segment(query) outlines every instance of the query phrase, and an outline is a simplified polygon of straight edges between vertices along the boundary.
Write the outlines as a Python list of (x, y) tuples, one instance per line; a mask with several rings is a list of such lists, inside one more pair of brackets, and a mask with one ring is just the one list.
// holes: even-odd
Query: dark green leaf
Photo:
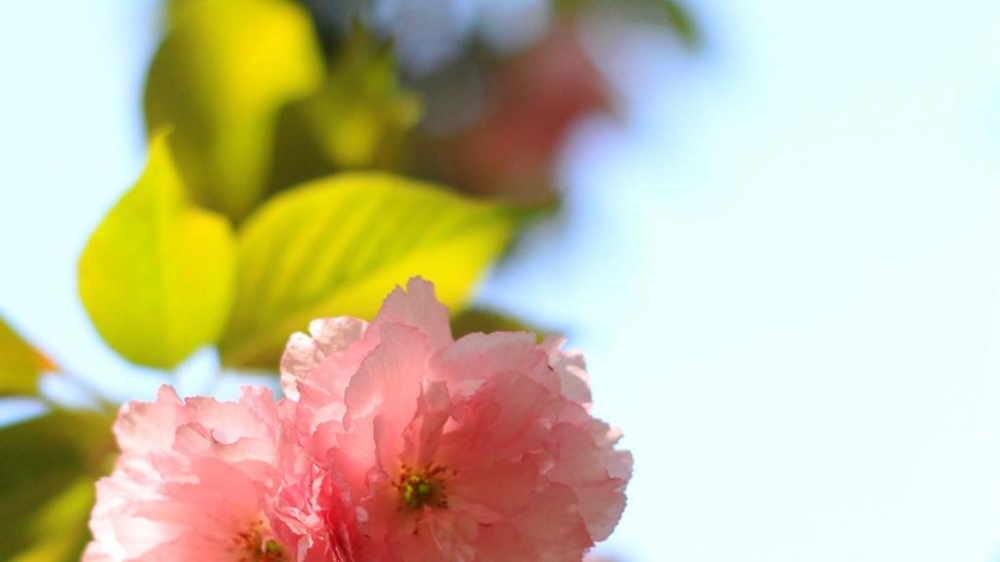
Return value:
[(700, 39), (697, 27), (687, 10), (679, 3), (673, 0), (659, 0), (665, 9), (669, 24), (672, 28), (683, 41), (689, 45), (695, 45), (699, 43)]
[(11, 426), (0, 428), (0, 449), (4, 457), (0, 465), (0, 524), (4, 528), (3, 553), (5, 559), (20, 562), (60, 562), (78, 559), (89, 534), (86, 525), (93, 499), (95, 479), (108, 470), (114, 445), (110, 429), (112, 420), (109, 416), (88, 412), (58, 411), (47, 415)]
[(574, 14), (587, 9), (616, 10), (633, 14), (641, 21), (659, 23), (669, 26), (687, 46), (696, 46), (700, 41), (700, 35), (696, 24), (683, 2), (675, 0), (618, 0), (612, 3), (599, 0), (556, 0), (556, 7), (560, 12)]
[(539, 338), (543, 337), (545, 331), (529, 325), (521, 320), (509, 316), (499, 312), (477, 307), (470, 307), (462, 310), (452, 316), (452, 332), (455, 339), (468, 334), (480, 332), (484, 333), (501, 332), (529, 332), (537, 334)]

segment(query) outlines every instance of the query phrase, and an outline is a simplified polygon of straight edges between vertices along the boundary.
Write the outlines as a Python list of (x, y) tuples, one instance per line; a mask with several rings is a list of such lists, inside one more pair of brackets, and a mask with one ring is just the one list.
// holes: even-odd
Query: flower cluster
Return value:
[(224, 562), (580, 560), (586, 550), (610, 534), (623, 510), (632, 461), (629, 453), (613, 449), (621, 433), (589, 415), (590, 391), (582, 356), (560, 352), (561, 339), (547, 338), (539, 344), (530, 333), (471, 334), (454, 341), (447, 312), (427, 282), (413, 278), (405, 290), (395, 289), (371, 324), (349, 317), (313, 321), (309, 335), (294, 334), (281, 361), (283, 398), (275, 403), (267, 390), (246, 388), (237, 403), (221, 403), (209, 398), (180, 399), (166, 387), (153, 403), (132, 403), (124, 407), (114, 428), (122, 451), (113, 474), (98, 483), (98, 501), (90, 520), (94, 538), (83, 559), (88, 562), (205, 560)]

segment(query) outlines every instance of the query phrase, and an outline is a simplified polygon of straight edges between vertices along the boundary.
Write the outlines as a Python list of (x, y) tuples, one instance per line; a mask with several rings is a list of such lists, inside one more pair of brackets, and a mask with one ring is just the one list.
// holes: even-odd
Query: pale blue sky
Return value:
[[(571, 344), (589, 356), (598, 414), (622, 426), (638, 461), (626, 515), (608, 547), (634, 561), (993, 561), (1000, 552), (1000, 354), (997, 325), (1000, 313), (1000, 3), (990, 0), (923, 1), (849, 0), (834, 2), (709, 0), (695, 6), (709, 38), (705, 51), (689, 57), (652, 31), (642, 40), (594, 39), (606, 69), (625, 84), (626, 111), (617, 119), (595, 118), (582, 125), (572, 141), (561, 176), (573, 187), (564, 226), (551, 225), (484, 285), (484, 298), (544, 324), (570, 327)], [(153, 6), (149, 0), (96, 0), (52, 3), (11, 2), (0, 6), (0, 221), (0, 312), (71, 367), (105, 386), (130, 368), (109, 354), (86, 320), (75, 294), (75, 260), (91, 229), (137, 174), (144, 159), (138, 109), (141, 75), (152, 47)], [(151, 392), (158, 378), (148, 375), (138, 394)]]

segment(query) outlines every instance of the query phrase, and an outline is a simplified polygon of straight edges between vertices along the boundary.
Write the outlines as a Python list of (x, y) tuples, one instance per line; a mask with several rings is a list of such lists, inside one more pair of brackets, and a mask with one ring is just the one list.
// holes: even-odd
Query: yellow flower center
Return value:
[(287, 559), (281, 546), (275, 540), (270, 540), (265, 543), (263, 551), (258, 558), (258, 562), (285, 562)]
[(289, 562), (283, 547), (275, 540), (263, 541), (263, 530), (265, 526), (269, 527), (266, 522), (259, 522), (252, 525), (248, 530), (238, 533), (233, 539), (233, 546), (229, 549), (238, 555), (237, 562)]
[(426, 468), (421, 470), (415, 470), (404, 463), (399, 480), (392, 485), (399, 490), (402, 504), (408, 508), (419, 509), (424, 507), (447, 508), (448, 504), (445, 484), (442, 477), (446, 471), (445, 467), (430, 465)]

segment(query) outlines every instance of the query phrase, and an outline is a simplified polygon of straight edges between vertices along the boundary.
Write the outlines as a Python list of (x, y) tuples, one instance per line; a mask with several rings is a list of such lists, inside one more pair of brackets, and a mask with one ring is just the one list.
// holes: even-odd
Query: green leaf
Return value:
[(47, 415), (0, 429), (0, 448), (5, 460), (0, 466), (0, 524), (4, 528), (3, 551), (4, 559), (20, 562), (58, 562), (78, 560), (89, 535), (86, 524), (94, 499), (94, 480), (107, 470), (114, 443), (110, 429), (112, 417), (92, 412), (56, 411)]
[(415, 125), (421, 116), (421, 103), (416, 95), (401, 86), (395, 58), (388, 46), (377, 41), (357, 23), (334, 64), (326, 83), (317, 95), (304, 102), (302, 109), (314, 134), (320, 141), (333, 164), (346, 169), (368, 167), (387, 157), (388, 149), (397, 144), (400, 136)]
[(700, 40), (698, 29), (690, 15), (684, 7), (679, 3), (673, 0), (659, 0), (665, 10), (668, 24), (686, 44), (693, 46), (698, 44)]
[(422, 107), (419, 97), (402, 86), (395, 58), (387, 44), (373, 37), (359, 23), (355, 23), (350, 34), (334, 55), (328, 75), (322, 87), (309, 97), (291, 105), (279, 116), (273, 173), (269, 187), (277, 190), (339, 171), (362, 169), (392, 170), (397, 168), (404, 153), (408, 134), (421, 118)]
[(698, 27), (685, 6), (686, 2), (675, 0), (619, 0), (613, 3), (606, 2), (602, 0), (555, 0), (556, 9), (562, 13), (576, 14), (584, 10), (596, 8), (603, 10), (618, 10), (634, 16), (640, 21), (664, 24), (670, 27), (687, 46), (692, 47), (699, 45), (700, 37)]
[(183, 20), (189, 12), (200, 9), (209, 4), (241, 1), (245, 0), (167, 0), (164, 4), (166, 18), (168, 26), (172, 26)]
[(95, 501), (95, 483), (93, 478), (80, 478), (56, 496), (42, 504), (23, 531), (26, 543), (23, 551), (14, 556), (11, 562), (68, 562), (80, 560), (82, 553), (90, 539), (90, 534), (87, 525), (90, 513)]
[(231, 227), (224, 217), (198, 208), (188, 200), (164, 136), (158, 136), (151, 141), (149, 160), (142, 176), (109, 213), (90, 238), (79, 262), (79, 290), (84, 305), (98, 331), (108, 344), (124, 357), (136, 363), (163, 368), (173, 367), (199, 347), (216, 341), (224, 326), (233, 297), (235, 264), (235, 242)]
[(304, 97), (319, 86), (323, 72), (322, 56), (309, 17), (301, 7), (285, 0), (249, 0), (194, 3), (185, 9), (164, 40), (150, 67), (145, 96), (147, 125), (151, 131), (173, 126), (172, 144), (181, 174), (197, 202), (239, 222), (262, 197), (271, 168), (274, 132), (278, 111), (288, 102)]
[(461, 307), (479, 276), (504, 248), (512, 234), (516, 214), (508, 207), (462, 197), (427, 184), (379, 173), (351, 173), (313, 182), (276, 197), (247, 221), (238, 237), (238, 290), (231, 320), (220, 346), (223, 363), (234, 366), (276, 368), (283, 347), (293, 332), (305, 329), (314, 318), (347, 315), (371, 319), (393, 287), (418, 274), (435, 283), (438, 296), (448, 307)]
[(38, 379), (43, 372), (56, 368), (45, 357), (34, 349), (17, 334), (10, 326), (0, 319), (0, 396), (19, 395), (36, 395)]
[(543, 337), (543, 330), (531, 326), (523, 321), (495, 311), (477, 307), (468, 307), (453, 315), (451, 320), (453, 337), (457, 339), (467, 334), (480, 332), (484, 333), (501, 332), (528, 332), (535, 333), (538, 338)]

